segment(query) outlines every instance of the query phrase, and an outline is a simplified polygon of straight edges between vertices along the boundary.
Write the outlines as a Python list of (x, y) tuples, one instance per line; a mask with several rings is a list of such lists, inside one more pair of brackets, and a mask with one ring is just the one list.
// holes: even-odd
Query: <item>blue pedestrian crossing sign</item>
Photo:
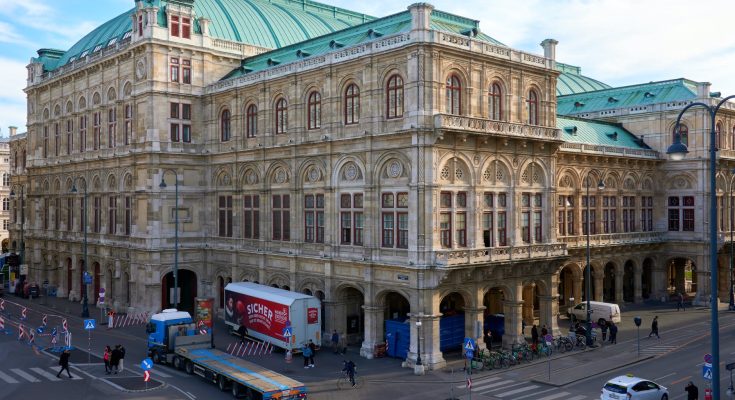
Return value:
[(470, 350), (467, 350), (465, 353), (467, 359), (472, 359), (474, 356), (474, 351)]
[(142, 370), (146, 371), (151, 370), (153, 366), (153, 362), (151, 358), (147, 358), (142, 361), (140, 366)]
[(96, 323), (95, 319), (85, 319), (83, 324), (85, 330), (94, 330), (96, 327)]
[(712, 364), (706, 363), (704, 364), (703, 365), (703, 371), (702, 369), (703, 378), (707, 380), (712, 380), (712, 374), (713, 376), (712, 369)]
[(285, 338), (289, 338), (292, 337), (292, 327), (290, 326), (286, 326), (283, 330), (283, 335)]
[(475, 349), (475, 343), (473, 339), (469, 338), (465, 338), (463, 348), (467, 351), (474, 351)]

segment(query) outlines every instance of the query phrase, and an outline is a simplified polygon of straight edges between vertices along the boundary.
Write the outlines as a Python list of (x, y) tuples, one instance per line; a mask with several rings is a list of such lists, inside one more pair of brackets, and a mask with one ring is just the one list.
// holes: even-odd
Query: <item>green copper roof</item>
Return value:
[[(264, 53), (242, 60), (241, 66), (227, 74), (222, 80), (234, 78), (250, 73), (260, 71), (274, 66), (296, 61), (302, 58), (324, 54), (342, 47), (348, 47), (376, 40), (381, 37), (410, 31), (412, 18), (410, 10), (377, 19), (333, 33), (329, 34)], [(471, 35), (476, 39), (497, 45), (504, 45), (492, 38), (478, 31), (479, 22), (439, 11), (433, 10), (431, 15), (430, 28), (434, 30), (452, 33), (460, 35)]]
[(558, 78), (556, 91), (558, 96), (580, 93), (610, 88), (611, 86), (597, 80), (581, 75), (581, 68), (579, 67), (557, 62), (556, 65), (556, 69), (561, 73)]
[(674, 101), (684, 101), (696, 98), (697, 94), (697, 86), (696, 82), (684, 79), (671, 80), (613, 88), (558, 97), (557, 113), (563, 115), (581, 114), (623, 107), (629, 107), (644, 106), (650, 104)]
[[(195, 17), (206, 17), (211, 21), (209, 32), (211, 37), (251, 44), (257, 46), (269, 48), (278, 48), (344, 29), (357, 24), (361, 24), (374, 18), (366, 15), (308, 0), (193, 0)], [(40, 57), (35, 60), (45, 63), (44, 67), (48, 72), (64, 65), (71, 60), (85, 56), (123, 39), (132, 29), (132, 21), (130, 14), (136, 9), (131, 9), (103, 24), (82, 38), (59, 58)], [(159, 7), (158, 26), (166, 26), (165, 10), (169, 0), (144, 0), (144, 4)], [(194, 22), (194, 32), (200, 32), (199, 22)], [(191, 3), (190, 1), (170, 0), (176, 3)]]
[(562, 133), (561, 137), (565, 142), (628, 148), (635, 149), (650, 149), (644, 142), (618, 124), (601, 121), (568, 117), (557, 116), (557, 128), (561, 129)]

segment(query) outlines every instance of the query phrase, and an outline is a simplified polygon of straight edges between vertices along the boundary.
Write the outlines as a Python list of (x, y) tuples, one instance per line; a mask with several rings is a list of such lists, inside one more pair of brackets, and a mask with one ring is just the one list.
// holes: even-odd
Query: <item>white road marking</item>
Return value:
[(0, 371), (0, 379), (4, 380), (6, 382), (11, 384), (15, 383), (19, 383), (19, 381), (18, 381), (9, 375), (5, 374), (4, 372)]
[[(529, 397), (534, 396), (538, 396), (544, 393), (546, 393), (552, 391), (558, 390), (558, 388), (551, 388), (542, 391), (518, 397), (517, 397), (513, 400), (520, 400)], [(568, 394), (567, 392), (563, 392), (564, 394)]]
[[(75, 380), (82, 380), (83, 378), (79, 376), (75, 373), (71, 374), (72, 378), (70, 379)], [(50, 367), (48, 368), (54, 371), (54, 372), (58, 372), (59, 368), (60, 367)]]
[(31, 368), (30, 369), (30, 370), (42, 376), (51, 381), (60, 381), (61, 379), (56, 377), (55, 375), (50, 373), (46, 371), (41, 368), (35, 367)]
[(538, 400), (551, 400), (556, 399), (569, 395), (569, 393), (567, 392), (563, 392), (554, 394), (541, 398), (537, 399)]
[(20, 369), (11, 369), (11, 371), (30, 382), (40, 382), (40, 380)]
[(659, 381), (663, 380), (663, 379), (676, 374), (676, 372), (672, 373), (671, 373), (658, 378), (655, 378), (654, 381)]
[(499, 386), (510, 384), (514, 382), (515, 381), (509, 380), (504, 380), (491, 384), (475, 387), (474, 386), (470, 389), (473, 391), (478, 391), (487, 389)]
[(505, 392), (504, 393), (495, 395), (497, 397), (504, 397), (515, 394), (524, 392), (526, 391), (535, 389), (539, 387), (538, 385), (530, 385), (521, 388)]
[[(473, 386), (480, 385), (501, 379), (500, 377), (488, 377), (490, 378), (485, 378), (477, 380), (478, 381), (473, 380), (472, 383)], [(463, 385), (458, 385), (455, 387), (459, 389), (466, 388), (466, 384), (461, 384)]]

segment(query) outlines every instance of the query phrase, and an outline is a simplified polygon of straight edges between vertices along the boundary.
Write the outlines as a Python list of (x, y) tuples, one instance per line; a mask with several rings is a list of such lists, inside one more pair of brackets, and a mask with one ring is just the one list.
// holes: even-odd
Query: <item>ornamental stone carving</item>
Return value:
[(274, 182), (277, 184), (282, 184), (287, 182), (288, 178), (287, 174), (284, 168), (278, 168), (274, 175)]
[(401, 163), (397, 160), (393, 160), (388, 164), (387, 169), (387, 173), (388, 177), (392, 178), (396, 178), (400, 177), (403, 171), (403, 167)]
[(312, 167), (308, 170), (307, 175), (307, 180), (310, 182), (317, 182), (321, 180), (321, 171), (316, 167)]
[(253, 170), (248, 170), (245, 175), (245, 180), (247, 184), (252, 185), (256, 184), (258, 181), (257, 176)]
[(344, 172), (344, 178), (349, 181), (353, 181), (357, 179), (358, 175), (358, 172), (357, 167), (354, 163), (350, 163), (345, 167)]

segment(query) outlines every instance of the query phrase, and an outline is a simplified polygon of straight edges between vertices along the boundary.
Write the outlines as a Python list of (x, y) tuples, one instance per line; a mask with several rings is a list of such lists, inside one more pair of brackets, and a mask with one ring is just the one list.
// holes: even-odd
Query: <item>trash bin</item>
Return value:
[(386, 344), (384, 343), (379, 343), (381, 344), (376, 344), (374, 350), (374, 358), (381, 358), (385, 357), (386, 351)]

